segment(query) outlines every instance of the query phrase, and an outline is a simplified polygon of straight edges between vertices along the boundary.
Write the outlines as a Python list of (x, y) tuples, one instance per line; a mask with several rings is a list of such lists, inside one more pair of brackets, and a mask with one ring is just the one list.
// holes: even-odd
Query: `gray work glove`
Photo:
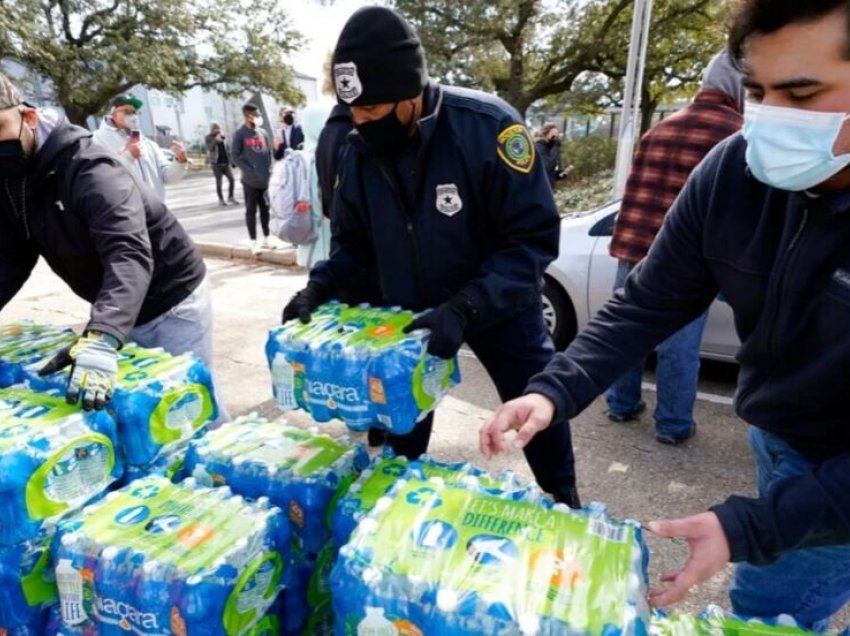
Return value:
[(76, 343), (62, 350), (39, 371), (40, 376), (51, 374), (72, 364), (66, 391), (66, 401), (71, 404), (76, 404), (81, 398), (83, 407), (86, 411), (103, 409), (111, 399), (118, 371), (118, 348), (120, 343), (109, 335), (92, 331), (79, 338)]

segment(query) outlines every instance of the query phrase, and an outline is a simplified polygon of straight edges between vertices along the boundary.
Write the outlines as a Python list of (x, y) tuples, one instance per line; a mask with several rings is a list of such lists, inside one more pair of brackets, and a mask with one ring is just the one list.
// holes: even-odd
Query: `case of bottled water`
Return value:
[(266, 348), (276, 402), (285, 410), (300, 408), (309, 412), (316, 421), (325, 422), (335, 418), (343, 420), (352, 430), (363, 431), (371, 427), (382, 427), (400, 435), (409, 432), (460, 379), (457, 359), (445, 360), (428, 355), (426, 351), (428, 332), (421, 330), (406, 335), (402, 329), (413, 320), (414, 314), (397, 308), (376, 308), (365, 305), (353, 307), (333, 302), (318, 308), (307, 326), (295, 320), (271, 330)]
[(35, 537), (12, 546), (0, 547), (0, 634), (15, 634), (21, 636), (28, 634), (41, 634), (47, 609), (58, 601), (54, 576), (49, 560), (49, 546), (54, 530), (53, 524), (46, 524)]
[(61, 328), (39, 325), (30, 321), (21, 321), (0, 326), (0, 387), (7, 387), (21, 383), (27, 375), (25, 369), (45, 362), (60, 349), (73, 343), (76, 339), (75, 333), (69, 328)]
[(409, 475), (425, 480), (434, 477), (439, 477), (449, 484), (464, 484), (503, 493), (521, 490), (522, 486), (511, 471), (506, 471), (496, 476), (491, 476), (485, 471), (463, 462), (453, 463), (442, 462), (425, 455), (412, 462), (401, 456), (395, 457), (390, 449), (385, 449), (341, 496), (332, 511), (332, 526), (334, 542), (337, 548), (347, 543), (358, 522), (371, 512), (376, 502), (390, 490), (398, 479)]
[(368, 464), (368, 456), (362, 445), (354, 445), (345, 440), (291, 426), (284, 421), (269, 421), (255, 414), (241, 417), (191, 442), (186, 460), (186, 473), (209, 485), (228, 485), (234, 492), (249, 498), (266, 497), (287, 514), (293, 531), (294, 548), (309, 558), (314, 557), (330, 539), (330, 530), (327, 519), (332, 500), (342, 485), (346, 485)]
[(177, 485), (162, 477), (149, 477), (132, 483), (84, 510), (79, 516), (60, 522), (52, 548), (62, 624), (57, 633), (123, 636), (127, 633), (246, 636), (263, 618), (278, 596), (291, 537), (289, 525), (281, 511), (262, 498), (251, 504), (225, 487), (212, 489), (199, 486), (190, 478)]
[(278, 611), (281, 619), (282, 633), (286, 636), (324, 636), (333, 633), (334, 618), (331, 604), (330, 573), (336, 561), (338, 551), (330, 542), (316, 557), (293, 552), (285, 578), (285, 588), (281, 594)]
[(669, 615), (661, 611), (654, 611), (650, 623), (650, 636), (723, 636), (727, 635), (744, 636), (793, 636), (814, 635), (814, 633), (800, 627), (790, 614), (767, 618), (744, 618), (728, 612), (717, 606), (709, 606), (698, 615), (688, 614)]
[(36, 536), (43, 524), (80, 507), (102, 492), (123, 474), (123, 462), (118, 447), (116, 424), (107, 412), (84, 412), (79, 405), (68, 405), (61, 395), (34, 392), (22, 387), (0, 388), (0, 545), (11, 546)]
[(399, 480), (387, 496), (380, 498), (369, 515), (361, 520), (349, 543), (342, 548), (331, 578), (337, 635), (438, 634), (452, 636), (464, 634), (587, 635), (647, 634), (650, 611), (646, 603), (648, 553), (638, 524), (614, 521), (595, 503), (578, 512), (550, 501), (531, 488), (526, 497), (500, 496), (494, 491), (447, 484), (441, 478)]

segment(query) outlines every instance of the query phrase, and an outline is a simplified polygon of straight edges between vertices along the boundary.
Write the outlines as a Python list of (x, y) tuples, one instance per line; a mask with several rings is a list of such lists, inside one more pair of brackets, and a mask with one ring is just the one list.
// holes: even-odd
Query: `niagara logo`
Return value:
[(108, 598), (98, 598), (97, 603), (99, 618), (105, 623), (118, 625), (123, 631), (133, 631), (139, 633), (139, 629), (148, 630), (159, 630), (155, 614), (142, 612), (127, 603)]
[(324, 398), (331, 402), (352, 403), (356, 403), (360, 401), (359, 395), (356, 389), (352, 387), (346, 387), (327, 382), (307, 380), (306, 383), (308, 392), (312, 397)]

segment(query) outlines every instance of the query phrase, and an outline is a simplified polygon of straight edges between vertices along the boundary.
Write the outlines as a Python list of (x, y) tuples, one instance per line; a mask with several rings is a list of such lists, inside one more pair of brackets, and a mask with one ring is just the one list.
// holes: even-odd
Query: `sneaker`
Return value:
[(220, 199), (219, 202), (220, 207), (227, 207), (228, 204), (222, 199)]
[(672, 446), (678, 446), (683, 444), (694, 436), (696, 432), (696, 422), (695, 422), (687, 435), (683, 436), (676, 436), (669, 434), (656, 432), (656, 441), (662, 444)]
[(251, 252), (253, 255), (257, 255), (261, 250), (262, 249), (260, 243), (256, 240), (252, 240), (250, 248)]
[(264, 242), (263, 245), (265, 248), (274, 250), (277, 249), (281, 249), (284, 245), (278, 238), (274, 236), (269, 236), (264, 238)]
[(232, 205), (237, 205), (238, 203), (238, 202), (232, 195), (228, 200), (227, 202)]
[(617, 414), (609, 410), (605, 413), (610, 421), (620, 423), (630, 422), (635, 420), (646, 410), (646, 402), (640, 401), (632, 412), (626, 415)]

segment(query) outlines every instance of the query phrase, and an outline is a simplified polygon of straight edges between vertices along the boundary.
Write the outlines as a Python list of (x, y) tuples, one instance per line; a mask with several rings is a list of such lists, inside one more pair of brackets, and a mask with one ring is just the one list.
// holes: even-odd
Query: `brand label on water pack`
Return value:
[(61, 559), (56, 569), (56, 581), (59, 594), (61, 616), (64, 623), (71, 626), (83, 623), (89, 618), (86, 613), (83, 604), (83, 578), (68, 559)]
[(272, 374), (275, 393), (278, 403), (283, 410), (295, 410), (298, 406), (295, 389), (295, 374), (292, 366), (281, 353), (276, 354), (272, 363)]

